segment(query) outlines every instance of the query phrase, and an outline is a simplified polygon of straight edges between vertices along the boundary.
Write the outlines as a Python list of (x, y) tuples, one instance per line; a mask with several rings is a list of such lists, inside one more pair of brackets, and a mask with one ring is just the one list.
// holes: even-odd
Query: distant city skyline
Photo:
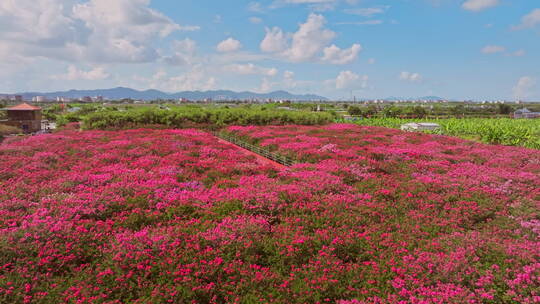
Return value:
[(104, 102), (114, 100), (130, 99), (143, 101), (158, 100), (169, 100), (178, 102), (199, 101), (256, 101), (296, 101), (307, 102), (311, 101), (336, 102), (403, 102), (456, 102), (491, 103), (535, 103), (540, 101), (531, 101), (500, 99), (487, 99), (477, 100), (467, 99), (463, 100), (451, 99), (439, 96), (419, 96), (415, 97), (397, 96), (392, 96), (372, 98), (364, 98), (353, 95), (341, 98), (330, 98), (315, 94), (295, 94), (282, 90), (261, 93), (248, 91), (239, 92), (227, 90), (192, 91), (170, 92), (165, 92), (153, 89), (147, 90), (139, 90), (123, 87), (106, 89), (78, 90), (47, 92), (20, 92), (12, 94), (5, 94), (0, 93), (0, 100), (15, 102), (35, 102), (39, 103), (48, 102), (74, 102), (78, 101), (87, 102)]
[(122, 86), (141, 90), (154, 89), (166, 92), (219, 90), (250, 91), (261, 93), (283, 90), (296, 94), (315, 94), (334, 99), (348, 99), (352, 95), (360, 99), (425, 96), (440, 96), (454, 100), (513, 100), (540, 101), (540, 6), (538, 2), (527, 0), (400, 0), (396, 1), (362, 0), (310, 0), (226, 1), (104, 0), (7, 0), (0, 3), (0, 93), (49, 92), (73, 89), (98, 89)]

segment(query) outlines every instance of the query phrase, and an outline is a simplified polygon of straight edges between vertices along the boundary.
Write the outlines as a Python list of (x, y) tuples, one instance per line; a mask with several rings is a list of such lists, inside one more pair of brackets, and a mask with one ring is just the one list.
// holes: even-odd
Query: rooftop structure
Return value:
[(431, 131), (435, 130), (440, 129), (440, 125), (435, 123), (406, 123), (408, 124), (404, 124), (401, 126), (401, 130), (408, 131), (423, 131), (427, 130)]
[(514, 118), (526, 118), (531, 119), (536, 118), (540, 118), (540, 112), (533, 112), (526, 108), (522, 108), (514, 112)]
[(5, 109), (9, 112), (10, 111), (40, 111), (43, 110), (39, 107), (30, 105), (31, 104), (25, 103), (24, 103)]
[(26, 133), (30, 133), (37, 132), (41, 130), (42, 110), (40, 107), (33, 106), (27, 103), (23, 103), (18, 105), (5, 109), (7, 111), (8, 121), (2, 121), (2, 123), (19, 128)]

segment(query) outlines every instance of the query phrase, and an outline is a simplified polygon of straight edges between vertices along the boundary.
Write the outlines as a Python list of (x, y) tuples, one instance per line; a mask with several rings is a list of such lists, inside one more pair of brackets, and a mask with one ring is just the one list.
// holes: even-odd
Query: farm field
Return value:
[(367, 118), (355, 122), (356, 124), (368, 126), (378, 126), (399, 129), (402, 124), (413, 122), (434, 122), (440, 124), (442, 129), (436, 133), (452, 136), (455, 136), (467, 139), (475, 140), (490, 144), (499, 144), (513, 146), (522, 146), (535, 149), (540, 149), (540, 120), (536, 119), (487, 118), (462, 118), (440, 119), (411, 119), (389, 118)]
[(177, 130), (67, 131), (25, 138), (9, 138), (0, 145), (0, 303), (367, 303), (537, 303), (540, 299), (540, 213), (540, 151), (518, 147), (492, 146), (444, 136), (346, 124), (334, 124), (323, 126), (231, 126), (225, 132), (294, 159), (300, 163), (284, 170), (262, 162), (205, 132), (192, 129)]

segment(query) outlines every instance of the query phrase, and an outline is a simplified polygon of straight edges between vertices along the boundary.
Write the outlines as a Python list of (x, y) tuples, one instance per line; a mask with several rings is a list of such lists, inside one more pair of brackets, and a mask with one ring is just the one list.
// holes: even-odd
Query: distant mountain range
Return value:
[(123, 87), (108, 89), (86, 90), (75, 90), (52, 92), (30, 92), (18, 93), (15, 95), (22, 95), (25, 100), (30, 100), (36, 96), (43, 96), (49, 99), (53, 99), (57, 97), (76, 98), (82, 98), (86, 96), (94, 97), (95, 96), (101, 96), (107, 99), (116, 100), (127, 98), (138, 100), (175, 99), (185, 98), (189, 100), (220, 99), (246, 100), (247, 99), (270, 99), (279, 100), (277, 99), (304, 101), (329, 100), (325, 97), (311, 94), (299, 95), (294, 94), (284, 91), (276, 91), (268, 93), (241, 92), (237, 92), (226, 90), (204, 91), (187, 91), (175, 93), (167, 93), (157, 90), (149, 90), (141, 91)]
[[(51, 100), (60, 97), (79, 99), (87, 96), (92, 97), (101, 96), (106, 99), (113, 100), (118, 100), (128, 98), (137, 100), (178, 99), (183, 98), (194, 101), (207, 99), (220, 100), (240, 100), (257, 99), (262, 100), (266, 99), (300, 101), (328, 101), (328, 98), (322, 96), (311, 94), (293, 94), (283, 90), (266, 93), (258, 93), (246, 91), (242, 92), (238, 92), (227, 90), (197, 91), (186, 91), (174, 93), (168, 93), (157, 90), (147, 90), (141, 91), (124, 87), (116, 87), (118, 88), (89, 90), (75, 90), (51, 92), (27, 92), (12, 94), (0, 94), (0, 96), (5, 95), (21, 95), (24, 100), (31, 100), (36, 96), (43, 96)], [(431, 101), (444, 100), (444, 98), (436, 96), (427, 96), (415, 98), (396, 97), (383, 98), (387, 101), (408, 100), (426, 100)]]

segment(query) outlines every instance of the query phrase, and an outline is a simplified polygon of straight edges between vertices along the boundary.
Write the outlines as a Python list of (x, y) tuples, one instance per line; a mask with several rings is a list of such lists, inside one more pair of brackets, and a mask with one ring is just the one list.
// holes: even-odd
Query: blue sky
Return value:
[(157, 89), (169, 92), (189, 90), (229, 89), (238, 91), (247, 90), (261, 92), (285, 90), (297, 93), (313, 93), (335, 98), (382, 98), (392, 96), (414, 97), (432, 95), (455, 99), (507, 99), (540, 100), (540, 2), (533, 0), (295, 0), (238, 1), (104, 0), (3, 0), (0, 4), (0, 92), (41, 91), (105, 88), (124, 86), (140, 89)]

